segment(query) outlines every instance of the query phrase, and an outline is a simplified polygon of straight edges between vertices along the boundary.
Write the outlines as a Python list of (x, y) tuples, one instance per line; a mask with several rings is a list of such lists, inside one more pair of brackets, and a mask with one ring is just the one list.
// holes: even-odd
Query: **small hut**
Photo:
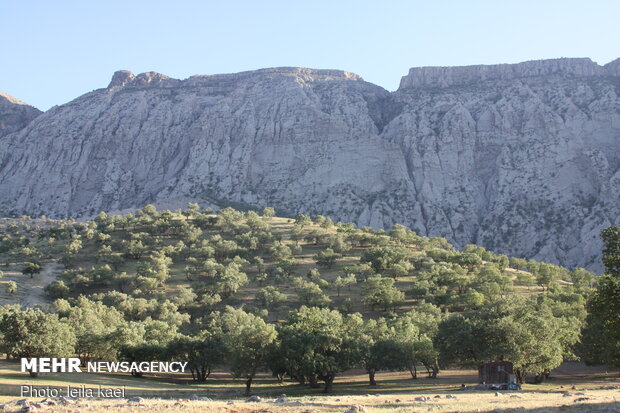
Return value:
[(479, 382), (489, 384), (498, 384), (511, 383), (515, 381), (515, 377), (513, 371), (513, 363), (506, 361), (500, 361), (498, 362), (491, 362), (483, 364), (479, 368)]

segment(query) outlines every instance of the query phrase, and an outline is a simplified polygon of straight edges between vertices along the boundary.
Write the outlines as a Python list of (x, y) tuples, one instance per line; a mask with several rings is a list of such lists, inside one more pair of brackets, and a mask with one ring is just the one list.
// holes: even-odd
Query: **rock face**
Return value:
[(101, 210), (118, 211), (151, 203), (174, 209), (194, 200), (205, 206), (273, 206), (281, 213), (321, 214), (379, 228), (402, 222), (425, 235), (444, 236), (458, 245), (478, 243), (498, 252), (601, 270), (599, 230), (620, 220), (620, 60), (601, 67), (587, 59), (559, 59), (508, 65), (411, 69), (398, 91), (390, 93), (348, 72), (294, 68), (267, 69), (228, 75), (196, 76), (181, 81), (153, 72), (136, 75), (117, 71), (107, 89), (99, 89), (40, 115), (23, 129), (0, 140), (0, 212), (86, 217)]
[(591, 76), (617, 75), (619, 59), (605, 66), (600, 66), (588, 58), (561, 58), (539, 61), (529, 61), (516, 64), (481, 65), (458, 67), (429, 67), (411, 68), (408, 75), (402, 78), (400, 86), (401, 89), (416, 87), (443, 87), (470, 84), (485, 81), (512, 80), (529, 77), (540, 77), (558, 75)]
[(3, 136), (13, 132), (19, 131), (42, 112), (35, 108), (9, 95), (0, 92), (0, 138)]
[(582, 266), (601, 271), (599, 229), (620, 222), (620, 112), (618, 60), (601, 67), (587, 59), (559, 59), (509, 65), (411, 69), (394, 98), (403, 104), (404, 110), (383, 130), (382, 137), (400, 147), (407, 161), (409, 175), (422, 213), (413, 225), (430, 234), (444, 234), (459, 245), (474, 242), (494, 250), (574, 266)]

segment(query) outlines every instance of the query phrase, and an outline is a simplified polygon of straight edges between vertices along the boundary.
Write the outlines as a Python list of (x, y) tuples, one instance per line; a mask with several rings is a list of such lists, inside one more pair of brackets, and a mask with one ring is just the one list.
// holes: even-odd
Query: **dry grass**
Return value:
[[(58, 412), (104, 412), (153, 411), (157, 412), (170, 411), (227, 413), (280, 413), (345, 412), (351, 405), (360, 405), (369, 413), (390, 412), (394, 413), (417, 412), (495, 412), (499, 411), (530, 412), (617, 412), (620, 408), (620, 390), (590, 390), (581, 394), (545, 393), (507, 392), (497, 396), (492, 392), (461, 392), (454, 394), (455, 399), (448, 399), (446, 394), (438, 394), (427, 401), (420, 401), (420, 395), (410, 393), (398, 395), (306, 397), (298, 398), (288, 398), (286, 403), (276, 403), (274, 399), (258, 402), (248, 402), (241, 400), (194, 401), (186, 399), (167, 400), (163, 399), (148, 399), (138, 403), (129, 403), (125, 400), (116, 399), (100, 400), (81, 400), (71, 404), (55, 406), (49, 409)], [(20, 411), (21, 407), (11, 404), (5, 407), (5, 411)]]
[[(543, 385), (526, 384), (521, 391), (503, 392), (497, 397), (493, 391), (461, 390), (461, 384), (476, 384), (477, 376), (474, 370), (448, 370), (441, 372), (438, 379), (419, 378), (413, 381), (407, 372), (382, 372), (377, 375), (378, 386), (369, 386), (366, 375), (361, 371), (349, 371), (337, 377), (333, 395), (324, 396), (319, 389), (313, 389), (290, 382), (280, 384), (266, 374), (260, 375), (253, 386), (254, 392), (265, 401), (257, 404), (245, 402), (243, 380), (235, 380), (225, 371), (216, 371), (205, 384), (193, 384), (186, 375), (153, 376), (140, 379), (125, 375), (83, 374), (51, 374), (32, 379), (18, 371), (18, 363), (2, 361), (0, 366), (0, 403), (18, 400), (21, 385), (31, 385), (37, 388), (54, 387), (63, 389), (67, 386), (94, 388), (100, 385), (106, 388), (125, 388), (125, 399), (82, 400), (76, 404), (53, 407), (54, 411), (62, 412), (89, 411), (173, 411), (180, 410), (188, 412), (206, 411), (211, 412), (275, 412), (343, 412), (352, 404), (363, 404), (369, 412), (466, 412), (504, 410), (540, 412), (547, 411), (604, 411), (608, 408), (620, 409), (620, 376), (617, 371), (607, 372), (602, 367), (587, 367), (580, 363), (566, 363), (552, 373), (551, 379)], [(142, 405), (128, 406), (126, 399), (135, 396), (148, 398)], [(289, 403), (277, 404), (273, 401), (282, 393), (288, 394)], [(213, 398), (213, 402), (189, 401), (193, 395)], [(18, 407), (10, 404), (5, 411), (18, 411)], [(428, 401), (415, 400), (421, 396), (428, 397)], [(447, 394), (455, 395), (456, 399), (446, 399)], [(31, 398), (37, 402), (42, 398)]]

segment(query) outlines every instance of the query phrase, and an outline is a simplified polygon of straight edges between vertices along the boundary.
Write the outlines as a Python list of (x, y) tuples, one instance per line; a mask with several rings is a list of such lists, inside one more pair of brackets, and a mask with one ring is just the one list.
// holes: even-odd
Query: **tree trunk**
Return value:
[(326, 378), (325, 381), (324, 393), (331, 393), (333, 389), (333, 380), (334, 382), (335, 375), (331, 375)]
[(537, 373), (534, 379), (534, 381), (537, 385), (538, 384), (542, 383), (549, 377), (550, 373), (549, 371), (542, 371), (544, 372)]
[(293, 374), (290, 376), (297, 381), (300, 385), (304, 385), (306, 381), (306, 380), (305, 376), (301, 375)]
[(320, 386), (316, 377), (314, 376), (310, 376), (308, 379), (309, 384), (311, 388), (316, 388), (320, 387)]
[(376, 371), (374, 370), (370, 370), (368, 371), (369, 379), (369, 385), (373, 386), (377, 385), (375, 378)]
[(412, 379), (417, 379), (417, 368), (415, 364), (409, 366), (409, 370), (412, 377)]
[(432, 373), (431, 377), (432, 379), (436, 379), (440, 369), (437, 361), (436, 360), (434, 364), (432, 367)]
[(516, 369), (515, 371), (515, 375), (518, 383), (521, 384), (523, 384), (527, 375), (527, 372), (523, 370), (519, 369)]
[(246, 384), (246, 389), (245, 393), (247, 397), (248, 396), (251, 394), (251, 386), (253, 378), (253, 376), (249, 376), (247, 379)]
[(206, 381), (209, 376), (211, 371), (210, 367), (206, 367), (204, 366), (198, 369), (198, 381), (202, 382), (206, 382)]

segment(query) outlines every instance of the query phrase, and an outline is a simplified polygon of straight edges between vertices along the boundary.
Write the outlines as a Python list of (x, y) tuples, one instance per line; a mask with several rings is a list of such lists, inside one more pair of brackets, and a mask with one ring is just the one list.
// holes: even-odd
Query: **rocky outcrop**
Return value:
[(557, 75), (592, 76), (617, 75), (617, 63), (604, 66), (600, 66), (588, 58), (561, 58), (555, 59), (523, 62), (516, 64), (480, 65), (457, 67), (427, 67), (411, 68), (408, 75), (401, 78), (400, 89), (422, 87), (444, 87), (468, 84), (485, 81), (512, 80), (530, 77), (540, 77)]
[(0, 138), (10, 133), (18, 131), (24, 127), (42, 112), (35, 108), (9, 95), (0, 92)]
[(607, 75), (612, 76), (620, 76), (620, 58), (619, 58), (605, 65), (604, 68)]
[(174, 209), (194, 200), (205, 206), (274, 206), (281, 214), (310, 213), (382, 228), (403, 222), (424, 235), (445, 236), (458, 245), (477, 242), (496, 251), (601, 270), (599, 229), (620, 220), (620, 111), (618, 61), (600, 67), (588, 59), (559, 59), (513, 65), (412, 69), (393, 94), (348, 72), (297, 68), (276, 68), (226, 75), (194, 76), (182, 81), (152, 72), (136, 75), (126, 71), (117, 72), (106, 89), (99, 89), (41, 115), (21, 130), (0, 140), (0, 212), (85, 217), (101, 210), (120, 211), (151, 203)]

